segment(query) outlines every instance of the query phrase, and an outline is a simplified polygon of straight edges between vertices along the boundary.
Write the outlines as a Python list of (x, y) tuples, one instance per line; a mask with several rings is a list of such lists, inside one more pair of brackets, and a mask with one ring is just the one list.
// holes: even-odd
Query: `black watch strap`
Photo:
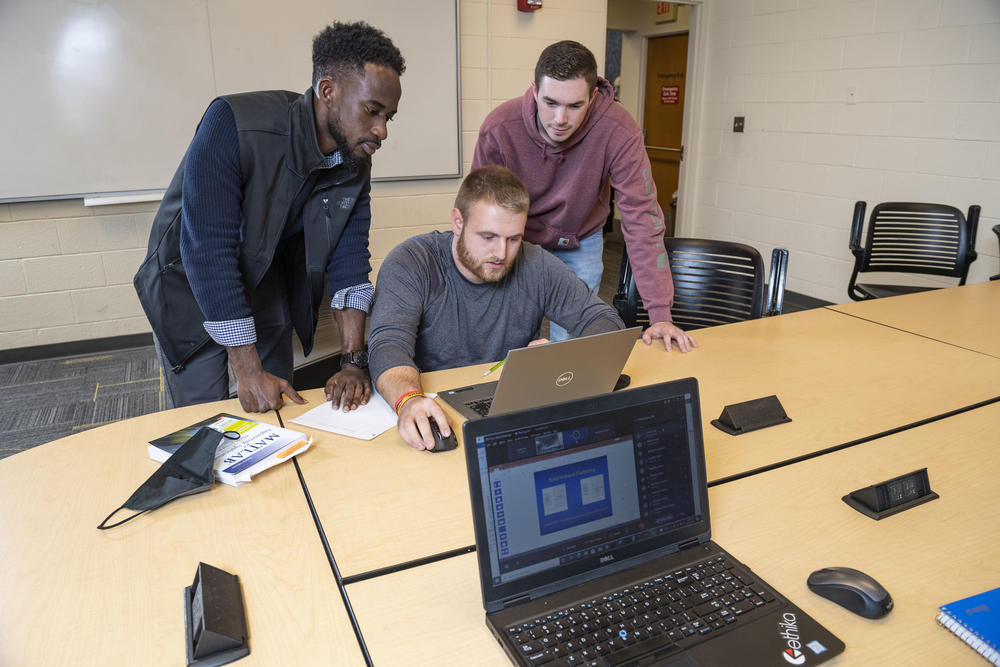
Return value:
[(341, 369), (346, 364), (350, 364), (359, 368), (364, 369), (368, 369), (368, 354), (365, 349), (347, 352), (343, 352), (341, 356)]

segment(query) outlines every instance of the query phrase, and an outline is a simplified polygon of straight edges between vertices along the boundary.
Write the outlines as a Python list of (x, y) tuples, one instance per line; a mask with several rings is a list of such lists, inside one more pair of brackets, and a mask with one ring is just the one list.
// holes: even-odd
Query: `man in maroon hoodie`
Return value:
[[(574, 41), (561, 41), (544, 49), (536, 65), (534, 83), (522, 97), (509, 100), (492, 111), (482, 123), (471, 167), (498, 164), (514, 171), (527, 187), (531, 202), (524, 239), (547, 248), (572, 268), (595, 293), (599, 288), (603, 267), (602, 229), (610, 209), (610, 191), (613, 186), (622, 216), (622, 229), (638, 289), (653, 324), (642, 335), (647, 345), (659, 337), (669, 351), (672, 340), (683, 353), (697, 346), (691, 336), (672, 324), (670, 312), (674, 291), (668, 259), (663, 243), (664, 224), (640, 127), (626, 110), (614, 100), (612, 84), (597, 75), (596, 59), (586, 47)], [(554, 326), (550, 338), (556, 341), (566, 334)]]

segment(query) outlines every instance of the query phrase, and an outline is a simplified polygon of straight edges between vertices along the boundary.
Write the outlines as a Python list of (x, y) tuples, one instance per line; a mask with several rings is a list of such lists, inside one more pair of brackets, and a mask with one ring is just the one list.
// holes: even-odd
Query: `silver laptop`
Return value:
[(558, 342), (511, 350), (508, 354), (499, 380), (439, 392), (439, 396), (467, 419), (475, 419), (607, 393), (613, 390), (636, 341), (641, 334), (641, 326), (576, 338)]

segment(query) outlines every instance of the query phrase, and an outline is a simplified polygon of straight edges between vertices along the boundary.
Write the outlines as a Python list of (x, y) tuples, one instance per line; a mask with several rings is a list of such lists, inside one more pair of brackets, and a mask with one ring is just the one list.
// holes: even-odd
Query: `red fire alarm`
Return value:
[(518, 11), (529, 12), (543, 8), (542, 7), (542, 0), (517, 0), (517, 7)]

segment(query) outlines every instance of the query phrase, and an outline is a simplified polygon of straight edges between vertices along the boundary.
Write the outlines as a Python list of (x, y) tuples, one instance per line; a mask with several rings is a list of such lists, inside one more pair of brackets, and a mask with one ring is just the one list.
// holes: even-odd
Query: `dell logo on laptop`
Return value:
[(566, 371), (558, 376), (555, 381), (556, 386), (561, 387), (568, 385), (572, 381), (574, 377), (574, 373), (571, 371)]
[(599, 559), (599, 563), (605, 563), (610, 562), (614, 560), (614, 556), (613, 554), (609, 554), (604, 556), (603, 556)]

